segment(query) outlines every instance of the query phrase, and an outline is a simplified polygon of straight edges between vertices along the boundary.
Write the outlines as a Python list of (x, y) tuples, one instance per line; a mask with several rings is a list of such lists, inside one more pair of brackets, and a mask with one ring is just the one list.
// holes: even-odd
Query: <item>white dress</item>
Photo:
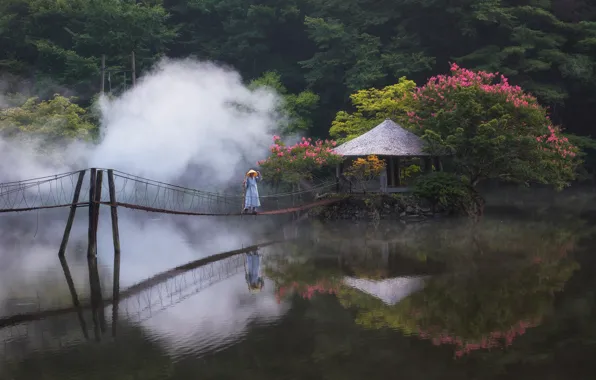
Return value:
[(245, 204), (245, 208), (255, 208), (261, 206), (259, 198), (257, 183), (262, 177), (258, 176), (256, 177), (249, 177), (246, 179)]

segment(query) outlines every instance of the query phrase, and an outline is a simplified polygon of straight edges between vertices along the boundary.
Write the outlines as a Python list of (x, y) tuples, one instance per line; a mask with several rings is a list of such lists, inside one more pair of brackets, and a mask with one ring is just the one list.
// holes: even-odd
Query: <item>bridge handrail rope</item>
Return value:
[[(74, 172), (72, 173), (66, 173), (55, 175), (50, 177), (46, 177), (34, 179), (30, 179), (22, 181), (17, 181), (2, 183), (0, 183), (0, 195), (8, 194), (12, 192), (21, 190), (27, 188), (34, 187), (34, 186), (58, 180), (72, 175), (79, 172)], [(10, 190), (3, 191), (6, 187)]]
[[(242, 194), (234, 195), (223, 195), (220, 193), (206, 191), (198, 189), (194, 189), (150, 179), (116, 170), (113, 171), (117, 177), (134, 180), (141, 183), (151, 184), (174, 188), (180, 190), (223, 198), (242, 198)], [(295, 195), (312, 192), (313, 190), (317, 190), (321, 188), (326, 188), (336, 185), (335, 181), (329, 181), (316, 185), (309, 189), (294, 192), (278, 193), (260, 196), (260, 198), (271, 198)]]
[[(60, 173), (57, 174), (40, 177), (22, 180), (5, 182), (1, 183), (0, 182), (0, 186), (3, 186), (15, 184), (19, 184), (33, 181), (52, 180), (68, 176), (74, 174), (78, 173), (81, 171), (79, 170), (75, 170), (75, 171)], [(83, 170), (87, 170), (89, 169), (85, 169)]]

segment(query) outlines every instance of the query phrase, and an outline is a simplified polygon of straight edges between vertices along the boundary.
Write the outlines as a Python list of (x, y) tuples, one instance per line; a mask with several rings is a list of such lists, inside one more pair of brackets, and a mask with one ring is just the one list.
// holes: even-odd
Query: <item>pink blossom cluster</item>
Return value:
[[(457, 105), (449, 103), (449, 96), (460, 88), (471, 87), (476, 87), (485, 93), (500, 94), (504, 96), (506, 102), (513, 104), (517, 108), (530, 108), (539, 109), (540, 107), (535, 97), (529, 94), (524, 93), (521, 87), (511, 85), (506, 77), (497, 73), (490, 73), (483, 71), (474, 71), (460, 67), (454, 63), (450, 67), (451, 75), (440, 75), (431, 77), (425, 85), (417, 88), (413, 96), (415, 100), (424, 102), (429, 105), (439, 107), (448, 112), (455, 112)], [(416, 112), (412, 111), (407, 113), (410, 122), (417, 125), (422, 128), (423, 119)], [(430, 115), (435, 118), (435, 112)]]
[[(451, 75), (442, 75), (431, 77), (425, 85), (417, 88), (413, 95), (414, 99), (423, 103), (421, 114), (413, 111), (407, 113), (410, 123), (424, 129), (424, 121), (427, 116), (423, 114), (426, 108), (433, 110), (442, 109), (448, 112), (454, 112), (458, 106), (449, 101), (450, 95), (461, 88), (474, 86), (486, 93), (503, 95), (505, 100), (516, 108), (533, 109), (540, 109), (541, 107), (535, 97), (526, 93), (518, 86), (512, 86), (506, 77), (497, 73), (490, 73), (482, 71), (477, 72), (460, 67), (454, 62), (451, 66)], [(537, 142), (545, 143), (543, 149), (555, 152), (564, 158), (572, 158), (576, 156), (578, 150), (564, 137), (560, 137), (560, 129), (549, 125), (547, 134), (536, 137)], [(430, 113), (430, 117), (436, 117), (436, 111)], [(522, 122), (521, 126), (527, 127), (527, 124)]]
[(283, 166), (298, 164), (310, 164), (319, 167), (329, 164), (341, 159), (341, 155), (337, 154), (333, 149), (337, 144), (334, 140), (317, 140), (313, 142), (311, 138), (303, 138), (297, 143), (291, 146), (286, 146), (281, 140), (280, 136), (273, 136), (274, 143), (270, 147), (270, 156), (263, 160), (258, 161), (257, 165), (265, 167), (269, 166), (275, 167), (277, 172), (281, 171)]
[[(505, 96), (507, 102), (511, 103), (516, 107), (523, 107), (540, 108), (539, 104), (534, 96), (524, 93), (521, 87), (511, 85), (506, 77), (497, 73), (490, 73), (482, 71), (474, 71), (460, 67), (453, 62), (450, 69), (452, 76), (442, 75), (431, 77), (427, 83), (422, 87), (418, 87), (414, 95), (414, 99), (426, 99), (431, 102), (439, 102), (445, 99), (445, 95), (452, 91), (462, 87), (467, 87), (478, 86), (478, 88), (487, 93), (501, 94)], [(437, 97), (432, 97), (426, 94), (429, 92), (435, 93)], [(495, 83), (496, 78), (500, 80)]]
[(528, 328), (534, 327), (538, 324), (525, 321), (521, 321), (512, 326), (509, 330), (501, 332), (501, 331), (492, 332), (486, 336), (482, 337), (479, 341), (473, 342), (465, 342), (462, 338), (443, 333), (436, 334), (418, 329), (417, 333), (420, 338), (425, 339), (431, 339), (434, 345), (450, 344), (456, 346), (455, 356), (460, 357), (473, 351), (483, 349), (490, 349), (511, 346), (515, 338), (524, 334)]
[[(558, 249), (558, 255), (557, 259), (559, 259), (567, 257), (568, 253), (569, 252), (575, 247), (575, 243), (573, 241), (569, 241), (565, 243)], [(540, 255), (536, 255), (531, 258), (531, 262), (534, 264), (541, 264), (545, 262), (548, 262), (549, 258), (544, 258)]]
[(565, 158), (569, 157), (572, 158), (577, 155), (577, 148), (571, 144), (567, 138), (558, 136), (559, 130), (551, 125), (548, 125), (548, 133), (544, 135), (536, 137), (536, 141), (547, 144), (549, 150), (553, 151), (560, 155), (561, 157)]
[(281, 287), (277, 290), (276, 295), (276, 299), (279, 304), (283, 297), (290, 292), (295, 291), (299, 291), (300, 296), (305, 299), (310, 299), (316, 294), (336, 294), (337, 292), (329, 283), (325, 282), (318, 282), (313, 285), (305, 285), (301, 286), (298, 282), (294, 282), (286, 287)]

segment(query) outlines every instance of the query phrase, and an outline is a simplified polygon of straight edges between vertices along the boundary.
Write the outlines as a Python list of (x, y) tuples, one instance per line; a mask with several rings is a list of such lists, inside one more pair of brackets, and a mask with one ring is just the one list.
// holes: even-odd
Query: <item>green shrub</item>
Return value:
[(475, 203), (471, 188), (456, 175), (443, 172), (433, 172), (419, 177), (414, 184), (413, 191), (414, 195), (431, 203), (433, 211), (437, 211), (437, 206), (441, 209), (449, 213), (464, 213), (468, 214), (473, 213), (471, 208)]

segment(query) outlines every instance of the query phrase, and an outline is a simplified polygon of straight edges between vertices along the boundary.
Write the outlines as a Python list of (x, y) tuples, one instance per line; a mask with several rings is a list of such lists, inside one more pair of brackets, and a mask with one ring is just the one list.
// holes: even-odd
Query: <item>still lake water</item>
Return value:
[[(379, 224), (277, 220), (265, 224), (260, 218), (186, 225), (183, 220), (123, 214), (121, 226), (122, 250), (117, 303), (111, 302), (114, 294), (114, 267), (110, 241), (109, 219), (102, 217), (97, 267), (89, 266), (83, 247), (85, 222), (80, 220), (64, 264), (56, 256), (63, 221), (43, 224), (26, 227), (28, 244), (14, 243), (25, 234), (3, 234), (0, 311), (0, 380), (81, 379), (360, 379), (364, 378), (449, 379), (593, 379), (596, 371), (596, 230), (593, 193), (539, 202), (530, 195), (521, 205), (513, 201), (487, 209), (487, 216), (478, 224), (465, 220), (438, 220), (407, 224), (382, 220)], [(250, 290), (246, 280), (247, 253), (232, 254), (211, 262), (199, 261), (183, 270), (154, 277), (174, 267), (221, 252), (273, 240), (284, 240), (257, 250), (264, 286), (260, 291)], [(90, 301), (98, 290), (103, 294), (103, 304)], [(73, 307), (73, 293), (82, 306)]]

